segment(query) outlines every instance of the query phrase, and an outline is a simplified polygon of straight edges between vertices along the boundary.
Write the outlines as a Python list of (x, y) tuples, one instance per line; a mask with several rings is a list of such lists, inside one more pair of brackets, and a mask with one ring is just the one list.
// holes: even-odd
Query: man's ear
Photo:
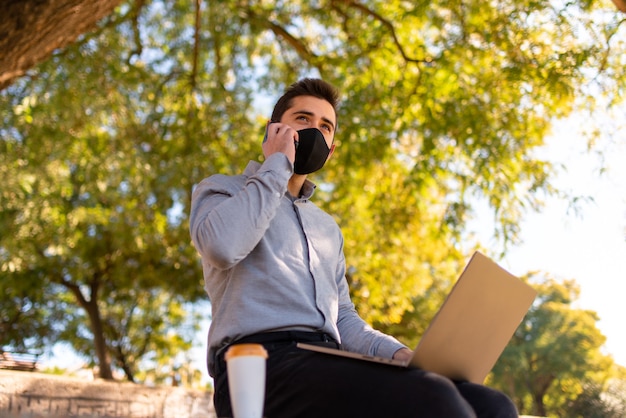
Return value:
[(330, 151), (326, 161), (328, 161), (333, 154), (335, 149), (336, 145), (337, 144), (333, 143), (330, 148)]

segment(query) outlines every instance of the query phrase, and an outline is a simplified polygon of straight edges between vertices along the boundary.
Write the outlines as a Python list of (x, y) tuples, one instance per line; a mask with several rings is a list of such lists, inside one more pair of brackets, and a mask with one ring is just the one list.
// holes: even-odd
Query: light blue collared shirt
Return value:
[(342, 234), (334, 219), (310, 201), (316, 185), (307, 180), (302, 189), (302, 196), (293, 199), (287, 191), (287, 185), (294, 169), (285, 155), (278, 153), (270, 156), (264, 163), (250, 162), (241, 176), (214, 175), (201, 181), (193, 191), (190, 219), (191, 238), (202, 259), (205, 287), (211, 301), (212, 319), (209, 331), (209, 372), (213, 376), (215, 351), (240, 337), (256, 333), (288, 330), (317, 331), (331, 334), (346, 350), (391, 358), (396, 351), (404, 346), (394, 338), (373, 329), (359, 317), (350, 298), (345, 272)]

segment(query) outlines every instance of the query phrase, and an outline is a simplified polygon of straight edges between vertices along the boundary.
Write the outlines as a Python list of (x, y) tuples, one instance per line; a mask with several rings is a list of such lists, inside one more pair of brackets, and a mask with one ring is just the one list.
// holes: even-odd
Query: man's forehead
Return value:
[(335, 110), (329, 102), (323, 99), (312, 96), (298, 96), (293, 99), (292, 105), (287, 112), (293, 115), (300, 114), (319, 117), (335, 126), (336, 124), (336, 115)]

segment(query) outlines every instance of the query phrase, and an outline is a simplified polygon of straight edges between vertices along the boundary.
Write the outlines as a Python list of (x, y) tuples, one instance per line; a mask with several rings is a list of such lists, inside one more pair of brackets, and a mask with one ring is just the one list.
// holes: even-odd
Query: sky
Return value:
[[(499, 264), (513, 274), (521, 276), (530, 271), (543, 271), (558, 280), (574, 279), (580, 287), (580, 297), (572, 307), (595, 311), (600, 319), (596, 325), (607, 338), (604, 348), (605, 354), (611, 354), (618, 364), (626, 366), (626, 335), (624, 324), (626, 317), (626, 195), (626, 121), (626, 106), (622, 106), (614, 115), (603, 115), (604, 127), (614, 135), (603, 135), (596, 147), (604, 153), (601, 159), (598, 154), (586, 150), (586, 142), (580, 131), (590, 122), (578, 114), (556, 123), (551, 136), (547, 138), (545, 147), (537, 154), (564, 167), (552, 181), (555, 186), (576, 196), (590, 196), (592, 200), (582, 202), (577, 213), (569, 209), (566, 201), (555, 198), (547, 199), (545, 207), (538, 213), (528, 214), (521, 224), (521, 244), (509, 249)], [(479, 234), (489, 235), (488, 227), (477, 225)], [(483, 245), (488, 245), (489, 239), (485, 238)]]

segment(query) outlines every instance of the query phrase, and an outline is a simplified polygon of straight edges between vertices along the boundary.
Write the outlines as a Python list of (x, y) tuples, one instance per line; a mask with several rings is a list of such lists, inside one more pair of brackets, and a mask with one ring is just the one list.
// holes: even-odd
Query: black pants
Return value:
[[(363, 418), (442, 417), (450, 418), (459, 417), (510, 418), (518, 416), (515, 406), (507, 396), (486, 386), (465, 382), (455, 382), (436, 374), (413, 368), (406, 368), (380, 364), (303, 350), (296, 347), (296, 342), (306, 342), (335, 347), (339, 345), (325, 334), (294, 332), (280, 332), (246, 337), (234, 343), (255, 342), (261, 343), (268, 352), (264, 417), (268, 418), (295, 417), (329, 418), (336, 417), (346, 418), (353, 417)], [(224, 350), (217, 356), (216, 365), (214, 403), (218, 417), (232, 417), (226, 367), (223, 357)]]

